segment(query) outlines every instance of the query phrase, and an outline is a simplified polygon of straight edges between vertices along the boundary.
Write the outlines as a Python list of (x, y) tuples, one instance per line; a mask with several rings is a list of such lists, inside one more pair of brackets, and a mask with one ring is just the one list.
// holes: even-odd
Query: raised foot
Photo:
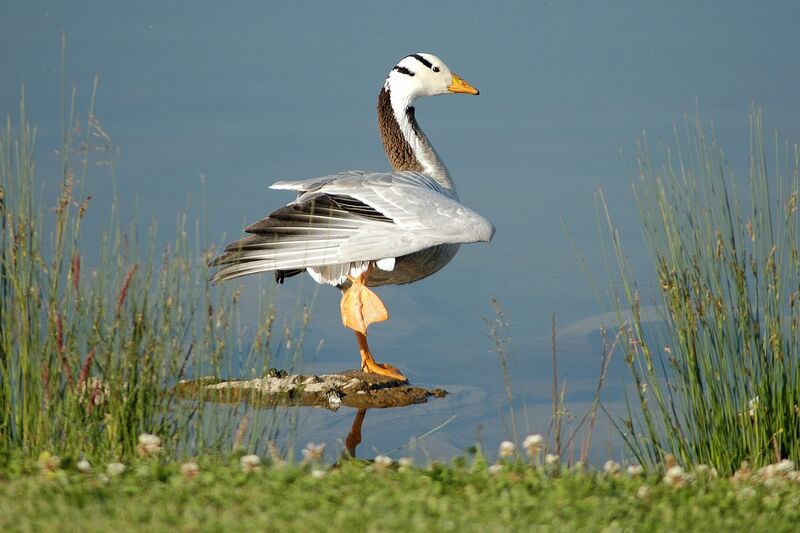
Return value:
[(382, 375), (405, 382), (407, 379), (398, 369), (388, 364), (384, 364), (378, 363), (373, 360), (368, 359), (362, 361), (362, 371)]
[(361, 334), (366, 334), (369, 324), (387, 320), (389, 316), (386, 307), (377, 295), (363, 284), (360, 279), (351, 279), (352, 285), (342, 295), (340, 306), (343, 324), (347, 327)]

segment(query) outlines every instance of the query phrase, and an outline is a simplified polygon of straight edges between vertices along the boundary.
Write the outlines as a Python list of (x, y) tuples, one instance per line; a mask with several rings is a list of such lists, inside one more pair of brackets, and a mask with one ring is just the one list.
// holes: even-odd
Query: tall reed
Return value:
[[(639, 178), (634, 186), (645, 242), (654, 264), (660, 290), (654, 294), (642, 293), (629, 263), (601, 192), (600, 199), (622, 281), (612, 288), (615, 304), (624, 325), (623, 351), (635, 385), (624, 432), (634, 454), (643, 464), (656, 465), (669, 452), (685, 464), (712, 464), (720, 473), (731, 474), (746, 460), (760, 466), (783, 458), (800, 459), (800, 218), (797, 207), (800, 178), (800, 152), (797, 145), (781, 144), (775, 135), (773, 154), (768, 154), (761, 111), (756, 109), (752, 113), (750, 131), (750, 162), (743, 192), (713, 134), (709, 136), (700, 119), (686, 125), (686, 148), (676, 132), (675, 146), (666, 148), (663, 165), (655, 166), (645, 138), (640, 143)], [(658, 312), (657, 322), (647, 321), (642, 303), (653, 297)]]
[[(121, 457), (134, 452), (139, 433), (157, 433), (167, 445), (193, 452), (231, 436), (237, 425), (224, 410), (215, 409), (206, 414), (203, 401), (177, 398), (173, 387), (179, 379), (229, 371), (239, 345), (238, 291), (231, 295), (223, 290), (213, 292), (207, 287), (207, 263), (214, 251), (202, 245), (199, 224), (189, 225), (185, 215), (177, 215), (175, 239), (161, 251), (157, 247), (155, 222), (143, 232), (135, 221), (123, 226), (114, 205), (99, 243), (84, 238), (83, 228), (91, 200), (81, 192), (94, 163), (103, 162), (115, 180), (110, 137), (94, 114), (94, 92), (84, 120), (77, 118), (74, 88), (66, 106), (65, 130), (60, 152), (62, 161), (56, 204), (52, 210), (39, 192), (43, 181), (36, 176), (34, 150), (36, 130), (26, 122), (23, 92), (17, 126), (9, 116), (0, 135), (0, 456), (15, 452), (34, 453), (44, 450), (71, 455), (86, 453), (96, 457)], [(271, 345), (274, 311), (267, 300), (246, 362), (232, 372), (249, 369), (258, 374), (267, 368), (273, 349)]]

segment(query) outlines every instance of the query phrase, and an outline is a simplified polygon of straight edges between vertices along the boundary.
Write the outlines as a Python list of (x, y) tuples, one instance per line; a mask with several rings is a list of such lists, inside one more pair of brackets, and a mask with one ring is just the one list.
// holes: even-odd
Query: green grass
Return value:
[(447, 531), (604, 530), (666, 531), (703, 529), (713, 531), (792, 531), (800, 519), (800, 483), (781, 479), (768, 482), (752, 479), (738, 482), (699, 475), (679, 487), (664, 482), (659, 475), (646, 478), (559, 470), (547, 472), (517, 463), (504, 465), (500, 472), (492, 474), (480, 458), (472, 464), (434, 465), (427, 468), (377, 468), (369, 463), (352, 460), (330, 469), (314, 465), (270, 466), (265, 463), (256, 471), (245, 473), (235, 455), (226, 460), (207, 456), (199, 461), (199, 472), (191, 479), (182, 473), (180, 464), (145, 458), (134, 461), (121, 476), (109, 476), (99, 464), (92, 473), (82, 474), (70, 462), (49, 470), (31, 462), (15, 461), (10, 471), (0, 478), (0, 530), (9, 531), (183, 530), (354, 531)]
[(706, 463), (729, 475), (746, 459), (759, 466), (785, 458), (800, 461), (800, 216), (797, 207), (800, 178), (800, 152), (797, 146), (779, 142), (776, 133), (772, 155), (768, 151), (761, 112), (756, 109), (751, 118), (750, 163), (742, 183), (727, 165), (725, 154), (699, 120), (686, 126), (684, 146), (678, 133), (673, 147), (665, 147), (664, 164), (655, 165), (645, 138), (640, 145), (639, 178), (633, 187), (642, 219), (644, 238), (653, 262), (660, 291), (651, 300), (657, 310), (659, 328), (648, 327), (650, 317), (643, 316), (643, 307), (651, 305), (650, 293), (641, 289), (626, 257), (605, 203), (601, 198), (622, 282), (612, 292), (623, 324), (623, 352), (634, 382), (631, 411), (621, 428), (638, 460), (647, 466), (659, 463), (667, 452), (675, 455), (682, 464)]

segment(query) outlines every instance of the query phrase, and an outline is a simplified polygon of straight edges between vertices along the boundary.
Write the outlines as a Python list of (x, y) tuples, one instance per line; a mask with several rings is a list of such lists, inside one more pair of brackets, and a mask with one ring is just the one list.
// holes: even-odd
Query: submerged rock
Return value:
[(292, 405), (322, 407), (335, 410), (342, 406), (361, 408), (397, 407), (426, 402), (428, 397), (443, 397), (448, 393), (442, 389), (427, 389), (410, 385), (406, 382), (389, 377), (350, 370), (338, 374), (314, 375), (290, 375), (283, 371), (269, 372), (265, 377), (246, 380), (224, 380), (212, 377), (206, 377), (195, 380), (182, 380), (177, 387), (178, 395), (185, 398), (201, 398), (207, 401), (222, 403), (246, 402), (256, 406)]

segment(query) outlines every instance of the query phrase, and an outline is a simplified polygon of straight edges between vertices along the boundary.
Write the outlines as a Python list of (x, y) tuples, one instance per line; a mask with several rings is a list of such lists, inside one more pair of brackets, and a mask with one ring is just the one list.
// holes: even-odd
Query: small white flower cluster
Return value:
[(754, 472), (747, 461), (744, 461), (739, 469), (733, 474), (732, 481), (736, 483), (740, 483), (752, 480), (761, 483), (770, 488), (780, 486), (788, 482), (800, 483), (800, 471), (796, 470), (795, 462), (785, 459), (777, 463), (764, 466)]
[(494, 475), (498, 474), (499, 473), (504, 470), (504, 465), (499, 463), (488, 466), (488, 470), (489, 474)]
[(242, 470), (246, 473), (250, 473), (258, 470), (261, 463), (260, 456), (253, 454), (241, 456), (240, 462)]
[[(523, 447), (527, 455), (532, 458), (538, 456), (544, 448), (544, 438), (538, 434), (533, 434), (525, 437), (523, 441)], [(508, 459), (514, 457), (516, 453), (516, 446), (513, 442), (505, 440), (500, 443), (498, 454), (501, 459)]]
[(707, 465), (703, 464), (699, 464), (694, 467), (693, 472), (697, 477), (702, 478), (715, 479), (718, 477), (718, 473), (716, 469)]
[(151, 456), (159, 454), (162, 450), (160, 438), (153, 434), (144, 433), (139, 435), (138, 440), (137, 452), (142, 456)]
[(620, 464), (612, 460), (608, 460), (603, 467), (604, 474), (613, 476), (619, 473), (621, 469)]
[(560, 463), (560, 456), (557, 454), (546, 454), (545, 457), (545, 463), (548, 465), (556, 465)]
[(788, 482), (800, 483), (800, 471), (795, 469), (795, 463), (787, 458), (777, 463), (768, 465), (759, 469), (754, 475), (754, 479), (761, 481), (766, 487), (775, 487), (780, 486)]
[(79, 472), (83, 474), (87, 474), (91, 473), (92, 468), (90, 462), (84, 458), (82, 458), (76, 463), (76, 467)]
[(317, 444), (309, 442), (306, 446), (302, 451), (303, 458), (303, 462), (313, 462), (320, 461), (324, 455), (325, 447), (326, 447), (325, 443)]
[(125, 472), (127, 468), (125, 464), (118, 462), (115, 462), (107, 464), (106, 471), (109, 477), (114, 477), (119, 476)]
[(512, 457), (516, 453), (516, 448), (514, 443), (510, 441), (504, 441), (500, 443), (499, 450), (499, 457), (505, 459)]
[(775, 464), (771, 464), (761, 468), (758, 472), (766, 478), (771, 477), (783, 477), (795, 471), (795, 465), (793, 461), (786, 459)]
[(182, 475), (188, 479), (191, 479), (195, 477), (199, 474), (199, 466), (194, 462), (186, 462), (181, 465), (181, 471)]
[(544, 443), (544, 439), (542, 435), (536, 434), (526, 436), (523, 442), (523, 446), (525, 449), (527, 454), (532, 458), (536, 456), (540, 453), (543, 448)]
[(394, 461), (389, 457), (384, 455), (377, 455), (374, 459), (373, 468), (376, 470), (384, 470), (391, 467)]
[(630, 464), (626, 469), (626, 473), (631, 477), (638, 477), (644, 474), (644, 468), (639, 464)]
[(409, 457), (402, 457), (398, 459), (398, 464), (401, 469), (409, 469), (414, 466), (414, 462), (413, 458)]
[(680, 487), (686, 484), (690, 479), (684, 470), (680, 465), (675, 465), (666, 469), (663, 479), (663, 482), (674, 487)]

